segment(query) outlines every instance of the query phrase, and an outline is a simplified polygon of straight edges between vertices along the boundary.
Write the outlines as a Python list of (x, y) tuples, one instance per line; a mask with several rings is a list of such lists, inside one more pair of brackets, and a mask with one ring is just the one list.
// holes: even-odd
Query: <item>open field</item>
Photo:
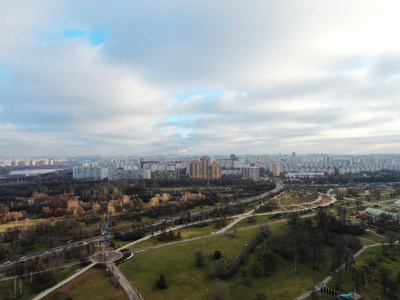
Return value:
[[(218, 230), (218, 228), (217, 228), (212, 225), (206, 225), (208, 226), (200, 227), (187, 227), (177, 230), (181, 232), (181, 240), (189, 239), (201, 236), (209, 235), (213, 232), (219, 231)], [(163, 242), (159, 240), (159, 236), (156, 236), (130, 247), (130, 249), (136, 249), (158, 245), (168, 243), (175, 241), (177, 241), (177, 239)], [(119, 241), (117, 245), (120, 245)]]
[[(361, 237), (366, 238), (375, 242), (376, 243), (388, 242), (387, 241), (387, 239), (383, 238), (378, 235), (370, 231), (373, 229), (367, 229), (361, 236)], [(375, 230), (374, 231), (375, 233)]]
[(116, 231), (130, 229), (133, 227), (131, 226), (136, 226), (140, 225), (140, 222), (124, 221), (120, 221), (122, 222), (118, 222), (115, 226), (112, 226), (111, 229), (112, 231)]
[[(121, 269), (127, 277), (139, 290), (145, 299), (206, 299), (210, 297), (211, 287), (214, 281), (211, 277), (214, 267), (213, 252), (218, 249), (227, 258), (238, 254), (245, 245), (258, 230), (258, 228), (240, 231), (237, 238), (231, 238), (229, 234), (221, 236), (212, 237), (202, 240), (166, 247), (137, 254), (129, 261), (121, 265)], [(246, 297), (255, 298), (257, 293), (263, 292), (271, 299), (291, 299), (310, 289), (327, 274), (313, 270), (302, 264), (298, 269), (298, 273), (294, 273), (293, 263), (279, 257), (277, 270), (270, 276), (257, 278), (248, 277), (252, 283), (250, 287), (243, 284), (241, 270), (232, 278), (226, 281), (231, 291), (231, 299), (242, 299)], [(285, 224), (274, 224), (269, 227), (272, 234), (285, 233), (290, 230)], [(161, 273), (165, 274), (168, 286), (167, 290), (159, 290), (155, 284)], [(194, 255), (196, 251), (202, 251), (204, 258), (204, 267), (195, 267)]]
[(326, 267), (324, 272), (316, 271), (304, 265), (299, 265), (298, 268), (297, 273), (294, 272), (293, 263), (286, 260), (278, 256), (277, 266), (276, 270), (269, 277), (249, 277), (252, 284), (248, 287), (243, 284), (241, 275), (235, 277), (228, 282), (231, 289), (231, 293), (232, 299), (255, 299), (257, 293), (264, 293), (267, 297), (267, 299), (293, 299), (310, 290), (319, 282), (329, 274), (328, 267)]
[(283, 219), (287, 218), (287, 213), (284, 214), (279, 215), (281, 216), (274, 217), (272, 217), (276, 215), (271, 215), (255, 216), (256, 218), (256, 222), (252, 223), (248, 218), (242, 220), (234, 226), (240, 228), (256, 225), (258, 225), (266, 223)]
[(28, 223), (24, 220), (14, 221), (8, 223), (2, 224), (0, 224), (0, 233), (6, 232), (7, 228), (13, 228), (16, 226), (26, 226), (24, 225), (30, 226), (34, 225), (42, 221), (50, 222), (53, 226), (55, 222), (56, 221), (49, 219), (29, 219)]
[(49, 300), (69, 299), (80, 300), (89, 300), (87, 299), (100, 300), (126, 299), (124, 292), (121, 288), (117, 288), (113, 285), (109, 276), (108, 277), (104, 268), (92, 268), (58, 289), (54, 292), (42, 299)]
[(278, 196), (273, 199), (276, 200), (276, 201), (278, 205), (289, 205), (298, 204), (315, 201), (316, 199), (311, 193), (299, 192), (287, 191), (289, 192), (285, 192)]
[[(198, 241), (191, 242), (149, 251), (135, 255), (130, 261), (120, 265), (120, 268), (127, 277), (139, 290), (145, 299), (205, 299), (209, 296), (205, 287), (210, 285), (209, 272), (211, 272), (213, 263), (213, 254), (215, 250), (220, 250), (225, 257), (237, 255), (241, 249), (259, 229), (254, 229), (245, 231), (239, 233), (239, 237), (234, 239), (227, 236), (217, 236)], [(167, 290), (158, 290), (154, 284), (162, 272), (164, 273), (169, 287)], [(197, 250), (203, 252), (205, 266), (201, 268), (195, 267), (194, 255)]]

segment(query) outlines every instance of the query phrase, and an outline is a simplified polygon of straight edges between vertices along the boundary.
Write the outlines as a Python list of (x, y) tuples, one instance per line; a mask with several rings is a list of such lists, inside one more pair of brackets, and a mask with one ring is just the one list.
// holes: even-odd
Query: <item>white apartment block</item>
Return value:
[(81, 166), (79, 167), (73, 167), (73, 178), (76, 179), (103, 179), (108, 178), (108, 168), (99, 167), (93, 166)]

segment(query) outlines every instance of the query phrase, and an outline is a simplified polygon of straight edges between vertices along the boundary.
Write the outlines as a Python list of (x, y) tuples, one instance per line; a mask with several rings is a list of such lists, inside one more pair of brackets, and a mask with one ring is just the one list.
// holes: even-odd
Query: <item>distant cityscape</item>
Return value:
[(100, 179), (118, 180), (145, 179), (178, 180), (182, 178), (197, 180), (218, 180), (224, 175), (240, 176), (244, 179), (261, 180), (265, 175), (282, 176), (292, 178), (311, 177), (321, 177), (336, 174), (341, 174), (371, 172), (378, 172), (383, 170), (400, 171), (400, 155), (396, 154), (347, 155), (313, 154), (299, 155), (294, 152), (290, 154), (268, 155), (240, 155), (190, 156), (163, 156), (141, 157), (120, 156), (110, 157), (75, 157), (53, 158), (5, 158), (0, 160), (0, 167), (31, 167), (68, 166), (73, 168), (73, 179)]

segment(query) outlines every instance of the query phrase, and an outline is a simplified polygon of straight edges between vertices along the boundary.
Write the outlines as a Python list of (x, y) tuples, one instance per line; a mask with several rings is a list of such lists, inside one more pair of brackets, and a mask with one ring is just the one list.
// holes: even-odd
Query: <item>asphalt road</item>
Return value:
[(74, 246), (82, 245), (83, 243), (94, 242), (100, 242), (106, 240), (112, 239), (112, 235), (105, 235), (103, 236), (98, 236), (91, 238), (75, 242), (65, 245), (53, 248), (46, 251), (40, 252), (34, 254), (26, 255), (23, 259), (19, 259), (12, 261), (8, 264), (4, 264), (4, 263), (0, 265), (0, 272), (9, 268), (12, 268), (15, 264), (20, 263), (26, 262), (28, 260), (34, 260), (37, 258), (43, 258), (47, 256), (54, 255), (58, 253), (63, 251), (64, 249), (68, 249)]
[(119, 269), (114, 263), (107, 263), (106, 265), (107, 267), (114, 276), (114, 277), (122, 288), (128, 300), (142, 300), (142, 297), (136, 291), (127, 279)]

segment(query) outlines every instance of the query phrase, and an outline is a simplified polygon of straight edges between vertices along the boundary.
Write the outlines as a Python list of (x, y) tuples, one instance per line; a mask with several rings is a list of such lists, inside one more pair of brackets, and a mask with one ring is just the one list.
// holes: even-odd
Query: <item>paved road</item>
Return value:
[[(25, 277), (37, 274), (48, 272), (51, 270), (49, 269), (41, 271), (35, 272), (34, 272), (22, 275), (23, 276), (15, 275), (11, 276), (7, 276), (0, 278), (0, 282), (3, 281), (11, 280), (17, 278), (21, 277)], [(56, 267), (53, 269), (57, 270), (61, 269), (75, 265), (82, 263), (80, 261), (76, 261), (78, 262), (69, 263), (62, 266)]]
[(106, 265), (124, 291), (125, 294), (128, 300), (140, 300), (144, 299), (141, 296), (133, 287), (120, 270), (114, 263), (107, 263)]
[(37, 258), (42, 258), (48, 256), (54, 255), (61, 252), (65, 249), (69, 249), (74, 246), (83, 245), (83, 243), (92, 242), (101, 242), (105, 240), (108, 240), (112, 238), (112, 235), (106, 235), (102, 236), (98, 236), (84, 240), (79, 241), (75, 242), (65, 245), (53, 248), (46, 251), (35, 253), (34, 254), (26, 255), (24, 259), (15, 260), (10, 263), (6, 265), (2, 264), (1, 266), (0, 264), (0, 272), (3, 270), (13, 267), (16, 264), (30, 259), (33, 260)]
[(229, 224), (218, 231), (217, 233), (223, 233), (227, 231), (238, 223), (242, 220), (249, 217), (254, 213), (255, 209), (253, 209), (248, 212), (242, 214), (238, 216), (234, 216), (232, 217), (237, 219), (230, 223)]

